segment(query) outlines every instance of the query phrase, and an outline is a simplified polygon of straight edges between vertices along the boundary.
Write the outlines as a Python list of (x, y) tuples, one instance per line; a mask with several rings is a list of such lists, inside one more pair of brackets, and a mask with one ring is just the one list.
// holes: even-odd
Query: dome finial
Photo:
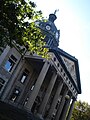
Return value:
[(57, 14), (55, 13), (59, 11), (59, 9), (56, 9), (54, 12), (55, 16)]

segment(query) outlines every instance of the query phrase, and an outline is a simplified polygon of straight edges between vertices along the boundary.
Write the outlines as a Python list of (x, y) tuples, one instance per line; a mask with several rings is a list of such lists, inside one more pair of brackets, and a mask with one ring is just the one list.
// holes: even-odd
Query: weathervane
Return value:
[(54, 12), (55, 16), (57, 14), (55, 13), (59, 11), (59, 9), (56, 9)]

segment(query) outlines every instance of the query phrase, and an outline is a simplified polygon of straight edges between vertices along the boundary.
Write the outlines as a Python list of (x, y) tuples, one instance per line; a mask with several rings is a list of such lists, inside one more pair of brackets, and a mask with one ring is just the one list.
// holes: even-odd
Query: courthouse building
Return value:
[(6, 46), (6, 47), (2, 52), (0, 56), (0, 107), (1, 105), (0, 112), (0, 116), (5, 119), (8, 120), (36, 120), (40, 119), (47, 120), (70, 120), (70, 119), (74, 105), (74, 103), (77, 99), (78, 94), (81, 94), (81, 89), (80, 78), (78, 60), (74, 57), (62, 50), (58, 47), (59, 44), (60, 32), (55, 25), (54, 22), (57, 18), (55, 14), (50, 14), (49, 17), (48, 21), (44, 22), (45, 21), (36, 21), (36, 23), (40, 28), (43, 32), (46, 35), (45, 40), (47, 44), (46, 45), (49, 49), (50, 59), (48, 60), (41, 57), (35, 54), (31, 55), (30, 52), (26, 51), (26, 49), (23, 49), (24, 47), (19, 48), (24, 50), (24, 54), (22, 55), (19, 50), (17, 46), (18, 45), (15, 45), (11, 48), (10, 46)]

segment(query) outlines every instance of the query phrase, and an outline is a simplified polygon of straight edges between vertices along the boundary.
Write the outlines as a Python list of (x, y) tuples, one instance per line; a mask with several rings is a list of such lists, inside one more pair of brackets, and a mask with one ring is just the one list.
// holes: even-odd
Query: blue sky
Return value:
[(90, 68), (90, 0), (33, 0), (37, 5), (37, 9), (42, 10), (43, 14), (46, 19), (50, 13), (54, 13), (55, 9), (59, 9), (59, 11), (57, 14), (57, 19), (55, 23), (58, 29), (60, 29), (60, 40), (59, 47), (73, 56), (74, 56), (78, 59), (79, 63), (80, 73), (82, 89), (82, 94), (78, 96), (78, 100), (79, 99), (83, 101), (87, 102), (90, 104)]

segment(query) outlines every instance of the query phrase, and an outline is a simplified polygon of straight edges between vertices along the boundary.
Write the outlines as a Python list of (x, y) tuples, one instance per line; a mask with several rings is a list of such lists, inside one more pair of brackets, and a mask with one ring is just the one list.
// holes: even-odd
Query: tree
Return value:
[[(42, 19), (42, 12), (40, 11), (36, 11), (36, 7), (35, 3), (28, 0), (0, 0), (0, 17), (1, 15), (0, 24), (0, 47), (4, 47), (8, 44), (12, 46), (12, 41), (14, 41), (20, 45), (26, 45), (28, 50), (32, 51), (30, 52), (35, 52), (39, 55), (42, 55), (44, 57), (47, 55), (48, 49), (43, 46), (45, 46), (45, 42), (43, 41), (45, 36), (43, 35), (41, 30), (38, 27), (38, 25), (36, 28), (35, 21), (38, 20)], [(27, 45), (28, 42), (28, 47)]]
[(78, 101), (75, 103), (74, 109), (72, 115), (71, 120), (90, 120), (90, 105), (87, 104), (89, 103)]

